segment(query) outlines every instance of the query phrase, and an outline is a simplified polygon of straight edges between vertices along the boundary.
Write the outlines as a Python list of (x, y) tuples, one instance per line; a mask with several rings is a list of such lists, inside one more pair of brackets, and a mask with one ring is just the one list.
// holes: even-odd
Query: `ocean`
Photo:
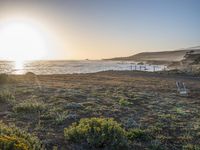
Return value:
[(139, 63), (131, 61), (113, 61), (93, 60), (82, 60), (80, 61), (22, 61), (24, 62), (16, 61), (17, 62), (11, 61), (0, 61), (0, 73), (15, 74), (24, 74), (28, 72), (32, 72), (39, 75), (52, 74), (65, 74), (84, 73), (92, 73), (111, 70), (131, 70), (152, 71), (160, 71), (166, 69), (166, 66), (160, 65), (139, 64)]

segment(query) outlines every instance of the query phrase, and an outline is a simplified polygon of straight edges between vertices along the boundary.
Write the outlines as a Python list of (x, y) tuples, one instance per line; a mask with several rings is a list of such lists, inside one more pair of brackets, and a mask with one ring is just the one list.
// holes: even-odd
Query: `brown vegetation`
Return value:
[[(107, 118), (114, 118), (126, 132), (131, 131), (124, 136), (128, 136), (128, 144), (130, 148), (141, 149), (167, 149), (171, 150), (176, 149), (199, 149), (200, 129), (200, 82), (199, 78), (182, 75), (139, 72), (125, 71), (120, 72), (114, 71), (107, 72), (103, 72), (91, 74), (57, 75), (45, 75), (37, 76), (33, 78), (25, 75), (11, 76), (17, 82), (5, 84), (1, 84), (0, 93), (0, 104), (0, 119), (6, 123), (13, 123), (21, 129), (26, 129), (31, 133), (37, 135), (44, 145), (50, 150), (57, 147), (59, 149), (78, 149), (80, 145), (69, 141), (64, 138), (64, 128), (68, 128), (73, 123), (77, 122), (82, 118), (102, 117)], [(175, 83), (177, 80), (185, 82), (186, 86), (190, 92), (189, 97), (183, 97), (178, 94)]]

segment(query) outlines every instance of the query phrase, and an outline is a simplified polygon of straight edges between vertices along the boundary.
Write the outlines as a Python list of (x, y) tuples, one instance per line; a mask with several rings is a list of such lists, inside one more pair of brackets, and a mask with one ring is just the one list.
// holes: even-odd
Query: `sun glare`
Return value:
[(13, 70), (15, 74), (23, 74), (24, 72), (24, 63), (26, 62), (22, 61), (19, 60), (14, 62)]
[(36, 60), (44, 58), (46, 53), (47, 53), (47, 45), (44, 37), (38, 28), (37, 28), (31, 24), (27, 23), (19, 22), (12, 22), (5, 24), (2, 26), (0, 26), (0, 47), (1, 57), (2, 57), (9, 60), (13, 60), (17, 62), (21, 62), (25, 60)]
[(14, 64), (14, 69), (18, 70), (22, 70), (23, 69), (24, 61), (15, 61)]

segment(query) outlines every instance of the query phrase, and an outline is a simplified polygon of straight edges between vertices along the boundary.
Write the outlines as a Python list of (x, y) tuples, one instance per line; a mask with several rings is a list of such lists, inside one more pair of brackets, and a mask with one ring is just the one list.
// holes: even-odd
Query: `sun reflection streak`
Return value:
[(24, 64), (25, 62), (21, 60), (16, 60), (14, 63), (14, 70), (15, 74), (23, 74), (24, 72)]

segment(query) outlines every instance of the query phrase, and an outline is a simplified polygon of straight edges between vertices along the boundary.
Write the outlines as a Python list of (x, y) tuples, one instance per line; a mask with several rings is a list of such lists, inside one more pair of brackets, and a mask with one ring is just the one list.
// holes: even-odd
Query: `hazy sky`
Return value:
[(46, 59), (97, 59), (121, 56), (126, 56), (145, 51), (156, 51), (169, 50), (200, 45), (200, 0), (0, 0), (0, 26), (6, 22), (16, 20), (29, 23), (30, 22), (40, 31), (43, 37), (47, 41), (48, 49)]

